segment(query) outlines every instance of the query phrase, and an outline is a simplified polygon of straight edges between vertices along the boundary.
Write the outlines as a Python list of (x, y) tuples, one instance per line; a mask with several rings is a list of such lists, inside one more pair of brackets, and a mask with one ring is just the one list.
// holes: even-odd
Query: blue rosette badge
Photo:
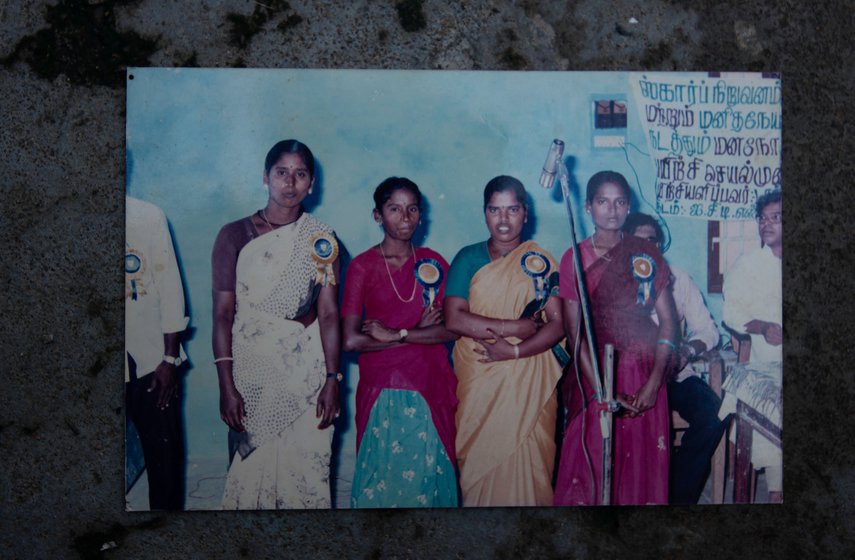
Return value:
[(423, 288), (423, 306), (428, 308), (432, 306), (439, 288), (443, 280), (444, 272), (440, 264), (436, 259), (430, 258), (423, 258), (416, 261), (414, 265), (414, 270), (415, 278)]
[(649, 300), (653, 291), (653, 281), (655, 277), (656, 269), (655, 263), (649, 255), (641, 253), (633, 255), (631, 259), (633, 278), (639, 283), (636, 303), (640, 305), (646, 304)]
[(137, 300), (140, 295), (145, 295), (145, 291), (140, 284), (145, 267), (144, 257), (136, 251), (129, 249), (124, 259), (126, 276), (126, 298), (129, 297), (133, 300)]
[(544, 281), (550, 270), (551, 266), (548, 259), (542, 254), (535, 251), (528, 251), (521, 257), (520, 264), (522, 269), (533, 281), (536, 299), (540, 301), (548, 296), (548, 290)]
[(311, 258), (314, 260), (317, 268), (316, 284), (323, 286), (330, 284), (335, 285), (336, 280), (332, 264), (337, 258), (339, 251), (338, 245), (334, 236), (330, 233), (323, 231), (318, 231), (311, 236), (308, 240)]

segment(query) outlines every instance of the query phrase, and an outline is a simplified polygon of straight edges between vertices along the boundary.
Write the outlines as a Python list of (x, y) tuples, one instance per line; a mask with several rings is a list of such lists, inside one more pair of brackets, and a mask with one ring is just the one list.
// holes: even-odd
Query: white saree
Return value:
[(292, 319), (307, 313), (314, 301), (320, 288), (315, 283), (317, 270), (309, 251), (309, 237), (318, 231), (332, 230), (305, 213), (293, 226), (285, 226), (254, 239), (242, 249), (238, 257), (236, 276), (236, 312), (232, 332), (233, 368), (234, 382), (245, 403), (245, 435), (229, 470), (222, 503), (222, 509), (255, 509), (330, 508), (329, 475), (333, 429), (319, 430), (315, 413), (318, 394), (324, 384), (326, 369), (317, 319), (307, 327)]

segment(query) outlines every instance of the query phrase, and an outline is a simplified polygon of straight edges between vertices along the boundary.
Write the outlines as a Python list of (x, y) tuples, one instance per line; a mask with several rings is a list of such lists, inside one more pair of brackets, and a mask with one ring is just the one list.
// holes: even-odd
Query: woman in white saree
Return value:
[(268, 191), (267, 205), (255, 214), (222, 227), (212, 253), (214, 316), (213, 349), (219, 378), (221, 419), (238, 434), (238, 445), (229, 470), (221, 508), (226, 509), (266, 509), (327, 508), (331, 507), (329, 477), (333, 430), (329, 428), (339, 412), (338, 384), (340, 339), (336, 281), (339, 266), (338, 246), (331, 228), (304, 212), (301, 203), (314, 187), (314, 158), (307, 146), (295, 140), (285, 140), (275, 144), (267, 155), (263, 178)]

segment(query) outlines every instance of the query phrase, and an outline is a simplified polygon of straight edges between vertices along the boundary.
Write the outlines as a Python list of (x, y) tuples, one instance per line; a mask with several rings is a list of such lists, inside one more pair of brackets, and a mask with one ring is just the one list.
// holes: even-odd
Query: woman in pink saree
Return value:
[(413, 244), (413, 237), (420, 225), (422, 195), (417, 185), (407, 178), (391, 177), (380, 183), (374, 194), (374, 218), (384, 232), (383, 240), (354, 258), (348, 268), (341, 313), (345, 351), (359, 351), (359, 380), (356, 395), (357, 456), (351, 495), (351, 508), (456, 507), (458, 502), (454, 441), (455, 436), (454, 415), (457, 403), (455, 389), (457, 384), (444, 343), (456, 339), (443, 325), (442, 308), (448, 264), (438, 252)]
[[(625, 409), (624, 415), (616, 415), (612, 433), (613, 455), (611, 503), (615, 505), (642, 504), (668, 504), (669, 416), (665, 384), (675, 340), (674, 305), (670, 290), (670, 271), (654, 244), (620, 232), (630, 207), (631, 191), (626, 179), (617, 172), (603, 171), (594, 175), (588, 183), (585, 207), (595, 225), (595, 234), (581, 243), (579, 247), (591, 309), (591, 318), (600, 364), (604, 364), (603, 349), (606, 344), (615, 345), (615, 393)], [(559, 295), (564, 298), (564, 321), (568, 344), (574, 348), (575, 366), (570, 368), (565, 387), (571, 396), (567, 402), (568, 424), (563, 444), (555, 493), (555, 505), (596, 505), (601, 503), (602, 467), (602, 443), (588, 342), (583, 333), (580, 302), (571, 249), (566, 252), (561, 261)], [(660, 321), (658, 328), (650, 317), (651, 308), (655, 308)]]

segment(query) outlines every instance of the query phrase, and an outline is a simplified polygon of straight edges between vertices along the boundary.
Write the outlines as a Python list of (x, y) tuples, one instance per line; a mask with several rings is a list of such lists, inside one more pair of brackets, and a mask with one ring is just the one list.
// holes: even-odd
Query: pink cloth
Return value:
[[(670, 271), (654, 244), (628, 235), (604, 256), (598, 259), (588, 238), (579, 245), (591, 307), (592, 321), (602, 369), (604, 344), (609, 343), (615, 346), (615, 389), (617, 393), (636, 394), (647, 380), (653, 367), (658, 328), (650, 317), (656, 296), (669, 286)], [(634, 418), (615, 417), (613, 433), (612, 505), (643, 504), (666, 504), (668, 495), (669, 431), (669, 412), (664, 382), (653, 408)], [(573, 367), (564, 384), (573, 393), (568, 406), (569, 424), (565, 434), (555, 492), (555, 505), (595, 505), (601, 503), (602, 461), (602, 441), (595, 401), (591, 401), (584, 416), (585, 441), (591, 465), (589, 469), (582, 447), (583, 419), (580, 394)], [(646, 255), (655, 265), (648, 300), (638, 304), (639, 282), (633, 275), (632, 258)], [(567, 250), (560, 264), (560, 295), (569, 299), (579, 300), (573, 267), (572, 250)], [(594, 392), (580, 372), (585, 394), (589, 400)]]
[[(418, 391), (429, 405), (434, 424), (449, 457), (455, 465), (455, 429), (454, 416), (457, 404), (456, 391), (457, 381), (448, 359), (448, 351), (445, 345), (406, 344), (401, 346), (380, 351), (360, 353), (358, 360), (360, 375), (356, 396), (357, 449), (358, 449), (372, 408), (381, 391), (388, 388)], [(347, 271), (341, 316), (353, 316), (380, 321), (391, 329), (413, 329), (418, 323), (424, 308), (424, 289), (421, 284), (416, 284), (415, 294), (410, 302), (402, 302), (394, 291), (382, 256), (372, 248), (353, 259)], [(413, 259), (391, 274), (398, 292), (405, 300), (412, 294), (415, 278)], [(443, 272), (443, 281), (436, 296), (434, 305), (441, 307), (449, 265), (440, 254), (428, 248), (416, 248), (416, 261), (427, 257), (436, 260)]]

